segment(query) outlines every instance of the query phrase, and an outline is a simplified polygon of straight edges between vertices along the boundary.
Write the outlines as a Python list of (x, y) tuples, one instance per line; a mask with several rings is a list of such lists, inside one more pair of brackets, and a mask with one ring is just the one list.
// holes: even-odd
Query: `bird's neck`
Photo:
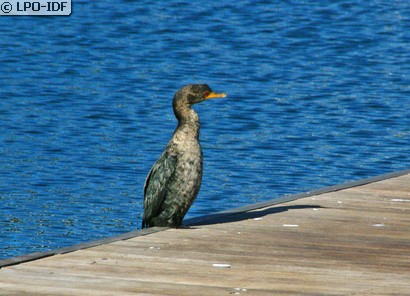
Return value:
[(178, 119), (178, 126), (175, 132), (176, 133), (182, 133), (192, 137), (199, 138), (199, 133), (200, 123), (198, 115), (192, 108), (188, 106), (184, 106), (183, 108), (179, 108), (174, 110), (176, 118)]

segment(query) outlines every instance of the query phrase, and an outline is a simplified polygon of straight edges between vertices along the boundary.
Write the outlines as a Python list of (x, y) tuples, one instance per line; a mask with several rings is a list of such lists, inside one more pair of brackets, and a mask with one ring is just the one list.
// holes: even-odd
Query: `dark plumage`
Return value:
[(178, 121), (178, 125), (172, 137), (165, 150), (150, 171), (145, 182), (144, 189), (144, 210), (142, 228), (157, 226), (177, 227), (180, 226), (185, 215), (194, 201), (200, 189), (202, 177), (202, 152), (199, 140), (199, 131), (200, 125), (198, 115), (191, 107), (194, 104), (199, 103), (212, 98), (221, 98), (227, 96), (223, 94), (214, 93), (206, 84), (200, 85), (192, 84), (184, 87), (177, 91), (173, 100), (173, 108), (175, 116)]

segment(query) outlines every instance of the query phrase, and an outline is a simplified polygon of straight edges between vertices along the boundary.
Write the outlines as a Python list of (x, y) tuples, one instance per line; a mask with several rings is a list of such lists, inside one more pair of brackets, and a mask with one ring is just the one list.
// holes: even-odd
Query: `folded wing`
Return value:
[(161, 207), (166, 197), (167, 189), (169, 183), (175, 171), (176, 165), (176, 157), (172, 155), (166, 150), (157, 161), (151, 169), (149, 173), (145, 182), (144, 189), (144, 211), (142, 224), (142, 228), (150, 227), (151, 220), (159, 215), (161, 211)]

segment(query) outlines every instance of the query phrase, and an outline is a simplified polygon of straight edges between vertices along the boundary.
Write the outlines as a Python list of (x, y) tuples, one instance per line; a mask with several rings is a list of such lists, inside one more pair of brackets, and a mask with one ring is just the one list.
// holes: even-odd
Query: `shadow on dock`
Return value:
[(206, 225), (226, 223), (235, 222), (263, 217), (267, 215), (275, 214), (285, 212), (290, 210), (294, 210), (314, 208), (324, 208), (318, 205), (298, 205), (294, 206), (285, 206), (273, 207), (260, 210), (253, 211), (247, 212), (219, 213), (212, 214), (207, 216), (200, 217), (197, 219), (192, 219), (184, 226), (201, 226)]

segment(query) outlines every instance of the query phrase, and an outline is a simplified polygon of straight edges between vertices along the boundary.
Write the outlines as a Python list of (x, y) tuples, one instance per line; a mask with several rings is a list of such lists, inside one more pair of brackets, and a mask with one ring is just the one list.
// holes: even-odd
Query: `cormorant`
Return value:
[(175, 116), (178, 121), (178, 125), (164, 152), (152, 167), (146, 179), (144, 187), (144, 211), (142, 224), (142, 228), (157, 226), (172, 227), (178, 227), (182, 224), (182, 220), (197, 196), (201, 185), (203, 160), (201, 147), (199, 141), (199, 134), (200, 124), (198, 114), (190, 107), (193, 105), (209, 99), (226, 97), (226, 94), (213, 92), (207, 84), (191, 84), (183, 87), (177, 91), (173, 99), (173, 108)]

